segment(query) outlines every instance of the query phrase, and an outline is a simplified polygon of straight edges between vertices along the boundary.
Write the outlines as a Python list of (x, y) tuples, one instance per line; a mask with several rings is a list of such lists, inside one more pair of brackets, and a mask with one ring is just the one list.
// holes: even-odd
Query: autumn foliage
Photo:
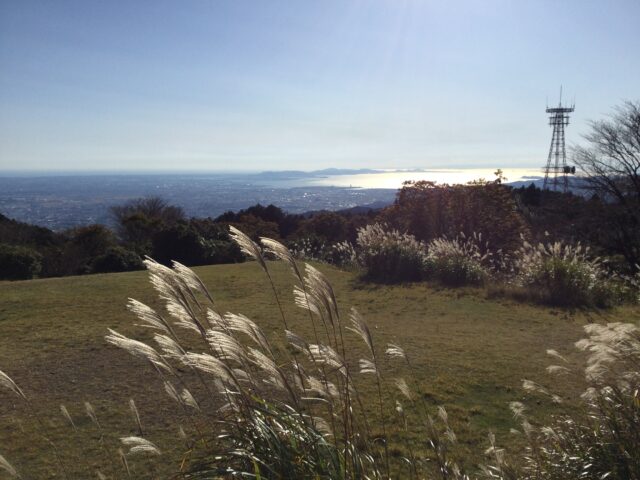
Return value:
[(478, 181), (463, 185), (437, 185), (430, 181), (405, 182), (398, 192), (395, 203), (383, 211), (381, 216), (386, 223), (401, 231), (412, 233), (418, 240), (427, 242), (444, 236), (452, 238), (462, 233), (469, 236), (479, 232), (492, 248), (507, 251), (515, 250), (520, 244), (520, 236), (527, 233), (526, 223), (519, 211), (510, 188), (501, 184), (499, 180), (494, 182)]

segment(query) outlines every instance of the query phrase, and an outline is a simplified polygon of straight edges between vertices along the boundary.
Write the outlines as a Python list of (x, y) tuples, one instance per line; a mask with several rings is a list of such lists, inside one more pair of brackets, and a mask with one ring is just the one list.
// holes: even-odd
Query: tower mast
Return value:
[(549, 125), (553, 127), (552, 137), (546, 166), (543, 186), (543, 190), (548, 190), (567, 192), (569, 185), (568, 174), (575, 174), (575, 167), (568, 166), (566, 162), (565, 133), (565, 128), (569, 123), (569, 113), (573, 112), (575, 108), (575, 104), (570, 107), (562, 107), (562, 88), (561, 86), (560, 93), (560, 100), (557, 108), (552, 108), (547, 107), (546, 111), (549, 115)]

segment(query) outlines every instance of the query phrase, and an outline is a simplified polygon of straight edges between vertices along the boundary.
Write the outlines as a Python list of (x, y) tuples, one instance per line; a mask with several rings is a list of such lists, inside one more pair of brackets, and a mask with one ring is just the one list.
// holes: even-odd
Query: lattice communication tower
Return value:
[(565, 128), (569, 123), (569, 114), (575, 110), (575, 104), (570, 107), (562, 107), (562, 90), (561, 88), (559, 105), (555, 108), (546, 108), (546, 111), (549, 115), (549, 125), (553, 127), (552, 137), (545, 172), (543, 190), (548, 190), (568, 192), (569, 184), (569, 174), (575, 174), (575, 166), (569, 166), (566, 162), (565, 135)]

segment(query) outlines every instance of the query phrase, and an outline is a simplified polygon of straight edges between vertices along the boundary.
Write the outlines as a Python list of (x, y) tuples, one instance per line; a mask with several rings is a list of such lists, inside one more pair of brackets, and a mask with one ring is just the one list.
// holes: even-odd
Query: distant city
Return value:
[[(0, 213), (10, 218), (56, 230), (92, 223), (111, 224), (110, 207), (139, 197), (158, 196), (184, 209), (187, 215), (197, 217), (215, 217), (229, 210), (235, 211), (259, 203), (264, 205), (273, 204), (290, 213), (302, 213), (320, 210), (341, 210), (355, 207), (378, 208), (392, 203), (402, 180), (432, 178), (441, 179), (444, 173), (450, 176), (457, 171), (452, 170), (430, 171), (423, 170), (399, 171), (328, 169), (314, 172), (286, 171), (254, 173), (156, 173), (122, 174), (104, 173), (100, 174), (58, 173), (54, 174), (20, 173), (0, 173)], [(518, 184), (540, 178), (520, 176)], [(383, 185), (385, 188), (360, 188), (360, 185)]]
[(321, 186), (296, 186), (300, 176), (279, 172), (275, 174), (192, 174), (86, 175), (6, 176), (0, 177), (0, 213), (10, 218), (60, 231), (78, 225), (94, 223), (111, 224), (110, 207), (139, 197), (158, 196), (184, 209), (187, 215), (198, 217), (215, 217), (229, 210), (238, 210), (259, 203), (265, 205), (274, 204), (291, 213), (300, 213), (317, 210), (337, 210), (369, 205), (375, 207), (387, 205), (393, 201), (395, 193), (393, 189), (367, 189)]

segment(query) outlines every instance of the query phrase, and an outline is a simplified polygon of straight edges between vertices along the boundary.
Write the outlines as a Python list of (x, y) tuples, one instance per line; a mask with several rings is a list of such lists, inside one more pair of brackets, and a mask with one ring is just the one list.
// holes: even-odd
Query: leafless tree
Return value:
[(615, 240), (621, 252), (632, 266), (640, 261), (640, 101), (627, 101), (615, 109), (613, 114), (608, 119), (590, 122), (591, 130), (585, 137), (589, 145), (574, 148), (574, 161), (586, 178), (588, 187), (608, 205), (606, 223), (601, 227), (612, 229), (610, 233)]
[(591, 132), (584, 137), (589, 143), (587, 147), (581, 146), (574, 149), (575, 161), (577, 165), (587, 177), (589, 184), (599, 195), (605, 195), (608, 200), (625, 204), (640, 201), (640, 101), (628, 101), (616, 108), (614, 113), (609, 119), (591, 122)]

